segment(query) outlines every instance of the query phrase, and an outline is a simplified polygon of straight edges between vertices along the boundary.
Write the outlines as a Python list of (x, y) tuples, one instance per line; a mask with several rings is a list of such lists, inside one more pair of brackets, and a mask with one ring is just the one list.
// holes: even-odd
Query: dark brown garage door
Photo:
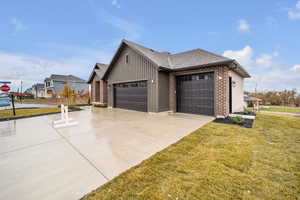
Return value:
[(133, 110), (142, 111), (147, 112), (147, 83), (146, 81), (142, 81), (140, 82), (135, 82), (125, 83), (115, 84), (114, 87), (114, 107)]
[(199, 73), (201, 74), (196, 74), (180, 76), (177, 77), (177, 112), (190, 113), (195, 114), (214, 115), (214, 73)]

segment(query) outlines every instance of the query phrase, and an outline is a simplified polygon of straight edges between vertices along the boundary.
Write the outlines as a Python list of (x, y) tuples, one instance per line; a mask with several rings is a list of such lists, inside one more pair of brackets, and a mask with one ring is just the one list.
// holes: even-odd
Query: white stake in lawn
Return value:
[(61, 119), (56, 121), (54, 121), (53, 120), (54, 128), (58, 128), (71, 126), (76, 125), (79, 123), (77, 122), (72, 120), (74, 119), (70, 118), (69, 117), (68, 110), (68, 106), (63, 106), (65, 105), (61, 104)]

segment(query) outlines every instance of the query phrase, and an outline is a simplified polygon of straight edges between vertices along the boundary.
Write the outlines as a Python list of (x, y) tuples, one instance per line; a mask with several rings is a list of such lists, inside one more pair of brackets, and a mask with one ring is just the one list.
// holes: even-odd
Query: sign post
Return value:
[[(11, 84), (11, 82), (9, 81), (0, 81), (0, 83), (4, 84), (0, 87), (0, 89), (1, 91), (9, 93), (8, 92), (10, 91), (10, 87), (6, 84)], [(14, 101), (14, 96), (12, 93), (10, 96), (11, 98), (13, 113), (14, 117), (16, 115)]]
[(11, 98), (13, 111), (13, 115), (15, 116), (16, 115), (14, 101), (14, 96), (15, 95), (11, 94)]

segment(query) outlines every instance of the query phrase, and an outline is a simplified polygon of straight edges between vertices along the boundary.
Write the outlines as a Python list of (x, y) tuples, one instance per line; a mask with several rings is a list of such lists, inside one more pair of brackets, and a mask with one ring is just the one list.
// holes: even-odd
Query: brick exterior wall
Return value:
[(176, 76), (181, 75), (187, 74), (191, 74), (205, 72), (214, 72), (215, 86), (215, 116), (227, 116), (229, 113), (229, 71), (228, 67), (224, 66), (214, 66), (216, 67), (211, 67), (203, 68), (195, 70), (189, 70), (177, 72), (174, 72), (170, 73), (169, 80), (170, 87), (169, 94), (169, 100), (170, 110), (174, 112), (176, 112)]

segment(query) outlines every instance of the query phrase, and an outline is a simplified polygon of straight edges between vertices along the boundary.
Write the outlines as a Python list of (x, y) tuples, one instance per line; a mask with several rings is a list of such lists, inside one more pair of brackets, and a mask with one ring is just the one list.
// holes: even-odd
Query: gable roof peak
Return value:
[[(204, 50), (199, 48), (187, 51), (174, 54), (165, 51), (159, 52), (161, 51), (156, 51), (150, 48), (148, 48), (136, 43), (122, 38), (122, 41), (118, 49), (107, 68), (110, 69), (119, 54), (123, 45), (125, 45), (132, 49), (137, 53), (141, 55), (149, 60), (153, 63), (159, 68), (169, 70), (180, 70), (189, 68), (194, 67), (209, 66), (219, 64), (224, 64), (228, 65), (233, 63), (234, 64), (239, 64), (235, 60)], [(250, 76), (245, 70), (241, 69), (243, 76), (248, 77)], [(108, 72), (108, 69), (104, 74), (103, 78)], [(243, 68), (239, 65), (238, 66), (239, 68)]]

